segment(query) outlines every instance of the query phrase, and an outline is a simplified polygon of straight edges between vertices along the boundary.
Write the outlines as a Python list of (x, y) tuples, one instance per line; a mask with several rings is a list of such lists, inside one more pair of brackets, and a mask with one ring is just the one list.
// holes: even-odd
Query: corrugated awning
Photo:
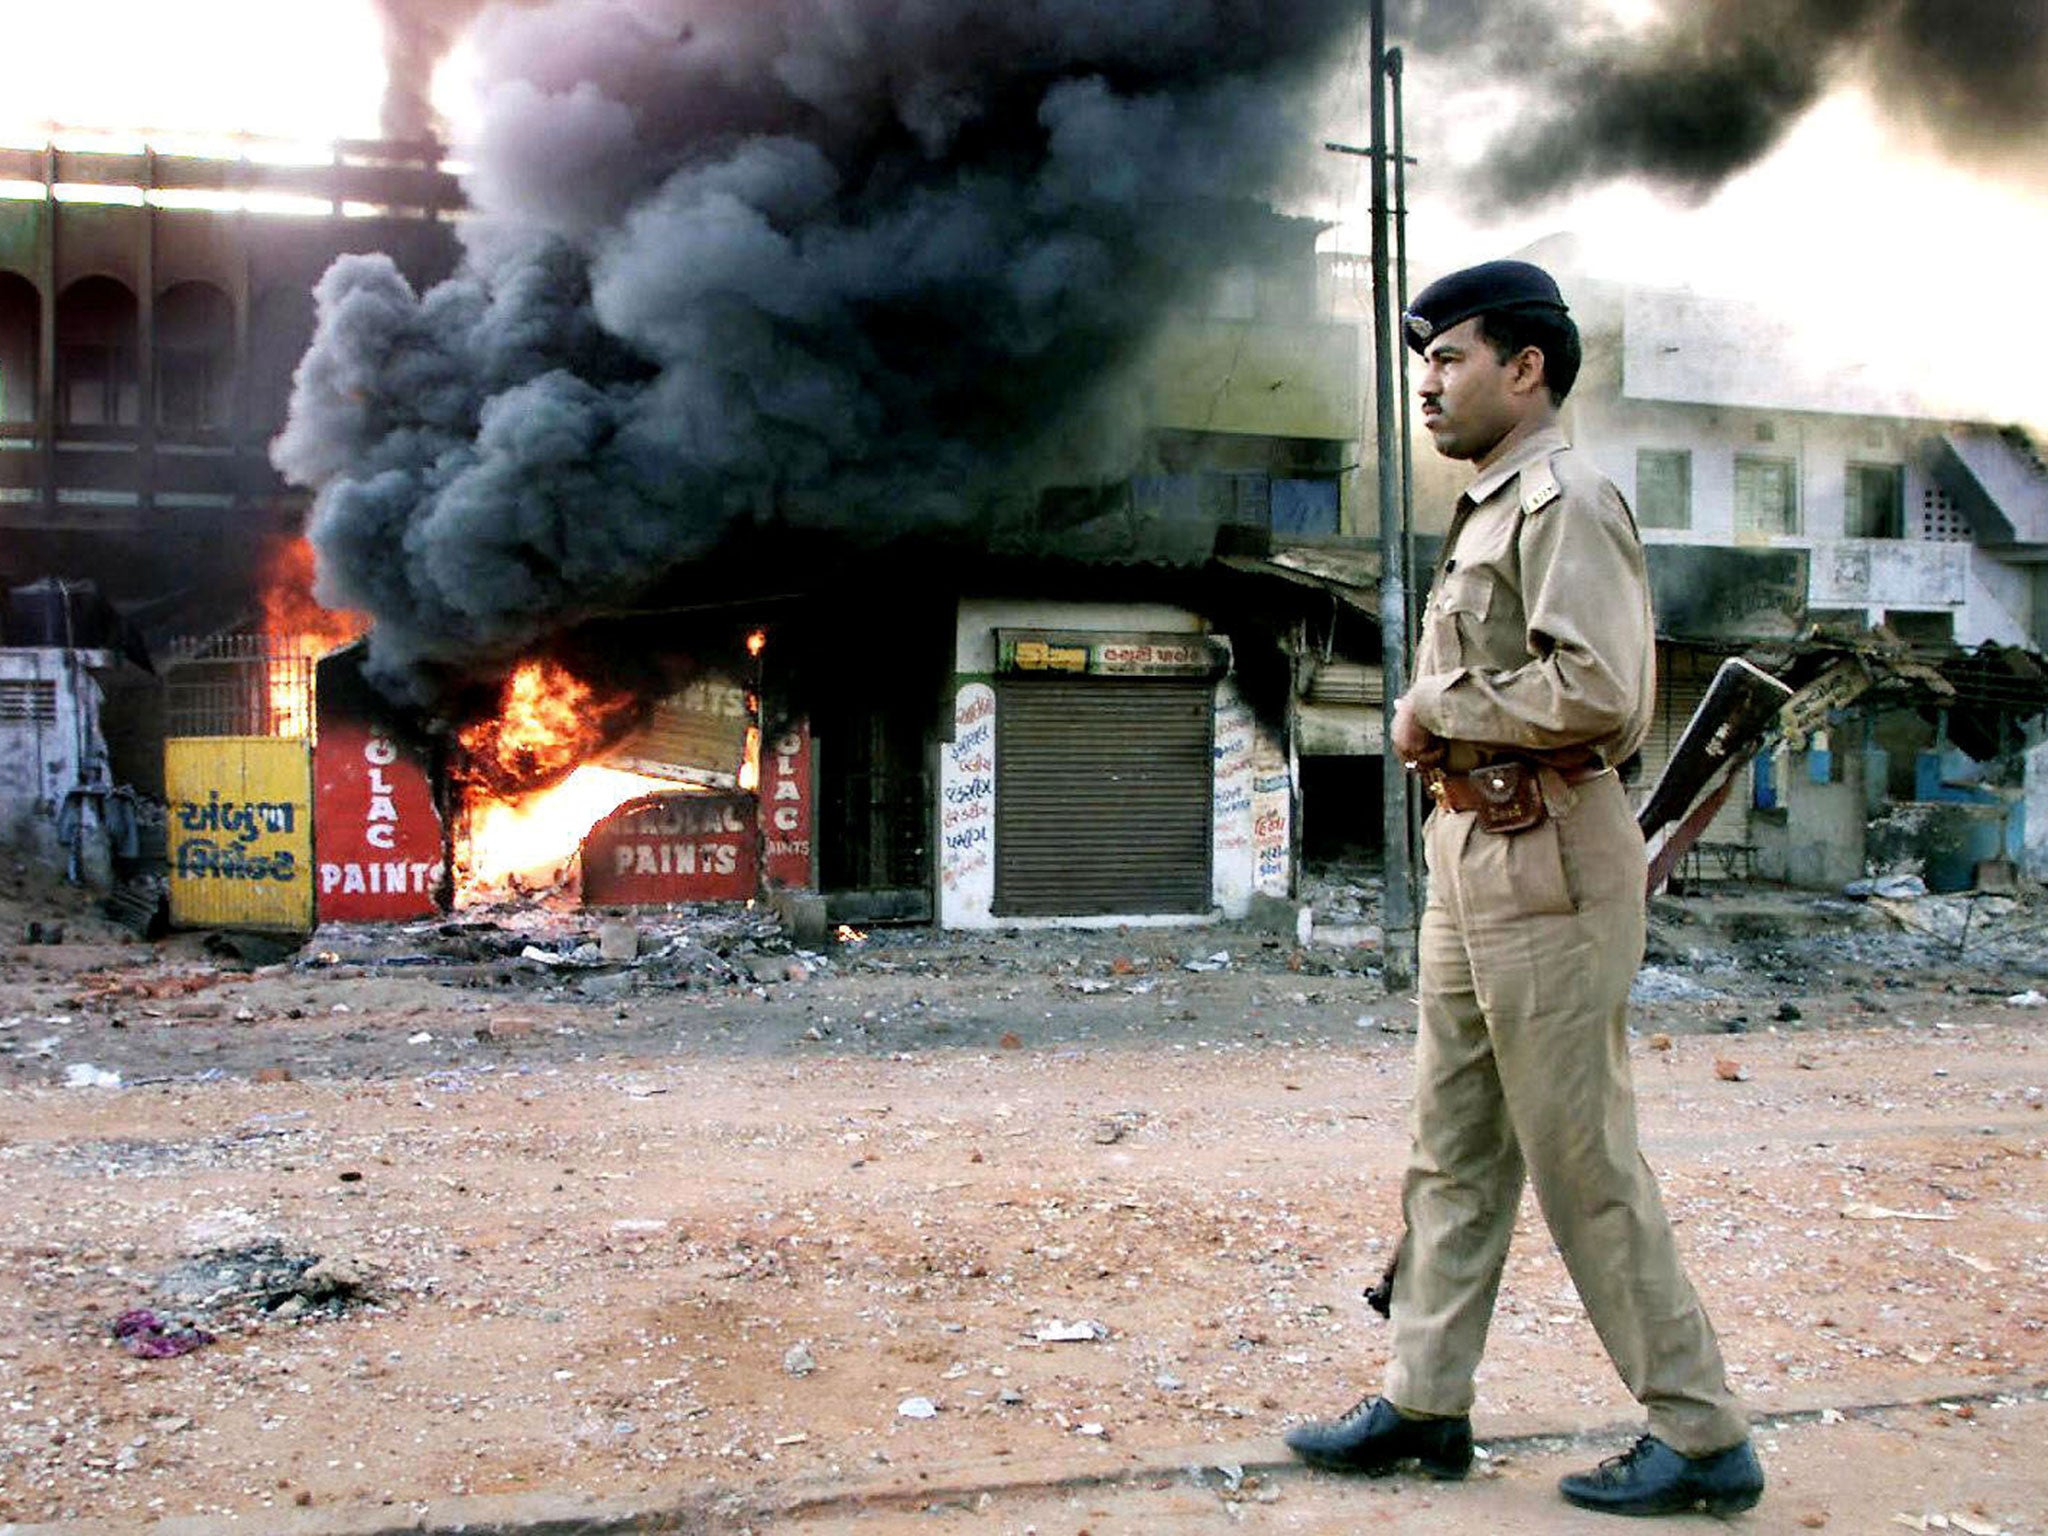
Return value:
[(1219, 555), (1218, 563), (1232, 570), (1247, 574), (1279, 579), (1331, 593), (1338, 600), (1368, 615), (1377, 612), (1381, 563), (1378, 549), (1334, 549), (1293, 547), (1262, 556)]

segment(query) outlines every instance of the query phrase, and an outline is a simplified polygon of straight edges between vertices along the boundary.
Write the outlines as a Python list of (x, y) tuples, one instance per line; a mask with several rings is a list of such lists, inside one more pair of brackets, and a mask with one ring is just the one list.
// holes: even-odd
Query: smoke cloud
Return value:
[(2048, 9), (2030, 0), (1718, 0), (1712, 4), (1669, 3), (1644, 28), (1626, 29), (1591, 5), (1484, 4), (1479, 0), (1434, 1), (1412, 8), (1417, 50), (1456, 58), (1506, 84), (1531, 86), (1541, 104), (1497, 139), (1474, 180), (1478, 197), (1515, 204), (1535, 203), (1596, 181), (1640, 175), (1700, 198), (1769, 151), (1801, 115), (1839, 84), (1861, 83), (1896, 121), (1929, 134), (1947, 154), (2010, 175), (2039, 178), (2048, 136)]
[(372, 0), (384, 34), (387, 83), (380, 114), (381, 130), (386, 138), (413, 142), (444, 137), (430, 98), (433, 71), (489, 0)]
[[(1002, 499), (1121, 477), (1134, 463), (1139, 423), (1117, 380), (1162, 313), (1256, 249), (1272, 230), (1270, 203), (1316, 142), (1309, 108), (1324, 62), (1357, 28), (1344, 0), (558, 0), (541, 8), (486, 13), (476, 34), (487, 84), (461, 272), (421, 294), (383, 257), (343, 257), (317, 286), (318, 322), (273, 459), (290, 480), (317, 489), (312, 525), (323, 601), (373, 614), (372, 673), (423, 702), (449, 681), (498, 669), (539, 640), (633, 597), (716, 545), (735, 522), (869, 531), (966, 526)], [(385, 0), (388, 13), (449, 19), (462, 4)]]

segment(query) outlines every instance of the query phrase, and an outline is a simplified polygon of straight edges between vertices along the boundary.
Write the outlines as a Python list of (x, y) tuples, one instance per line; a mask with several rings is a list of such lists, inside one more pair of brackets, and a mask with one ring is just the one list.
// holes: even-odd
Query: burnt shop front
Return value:
[[(1203, 915), (1215, 909), (1215, 759), (1218, 683), (1230, 666), (1227, 646), (1206, 634), (1015, 628), (995, 632), (995, 670), (987, 685), (985, 714), (967, 724), (973, 769), (947, 809), (972, 808), (978, 794), (993, 796), (980, 828), (987, 835), (988, 915), (994, 920)], [(953, 834), (978, 824), (956, 816)]]

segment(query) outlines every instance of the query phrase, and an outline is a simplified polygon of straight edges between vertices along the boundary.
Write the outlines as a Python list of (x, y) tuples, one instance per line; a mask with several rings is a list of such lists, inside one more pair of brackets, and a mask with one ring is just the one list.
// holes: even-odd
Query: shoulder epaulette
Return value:
[(1549, 459), (1544, 457), (1519, 472), (1520, 509), (1525, 516), (1535, 514), (1558, 499), (1562, 493)]

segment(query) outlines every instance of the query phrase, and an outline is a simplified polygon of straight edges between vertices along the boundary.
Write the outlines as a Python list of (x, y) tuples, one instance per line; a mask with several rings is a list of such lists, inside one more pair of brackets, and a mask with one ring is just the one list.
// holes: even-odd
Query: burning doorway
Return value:
[[(753, 794), (760, 774), (759, 697), (749, 675), (765, 636), (750, 635), (744, 661), (727, 669), (671, 658), (657, 669), (662, 681), (652, 692), (602, 684), (561, 658), (530, 658), (507, 678), (494, 711), (459, 730), (450, 753), (449, 778), (458, 802), (454, 822), (457, 904), (558, 893), (621, 904), (744, 899), (753, 895), (750, 880), (742, 890), (723, 842), (712, 860), (698, 861), (695, 843), (672, 845), (660, 828), (748, 828), (746, 869), (753, 868)], [(635, 867), (621, 870), (611, 862), (620, 853), (633, 857)]]

